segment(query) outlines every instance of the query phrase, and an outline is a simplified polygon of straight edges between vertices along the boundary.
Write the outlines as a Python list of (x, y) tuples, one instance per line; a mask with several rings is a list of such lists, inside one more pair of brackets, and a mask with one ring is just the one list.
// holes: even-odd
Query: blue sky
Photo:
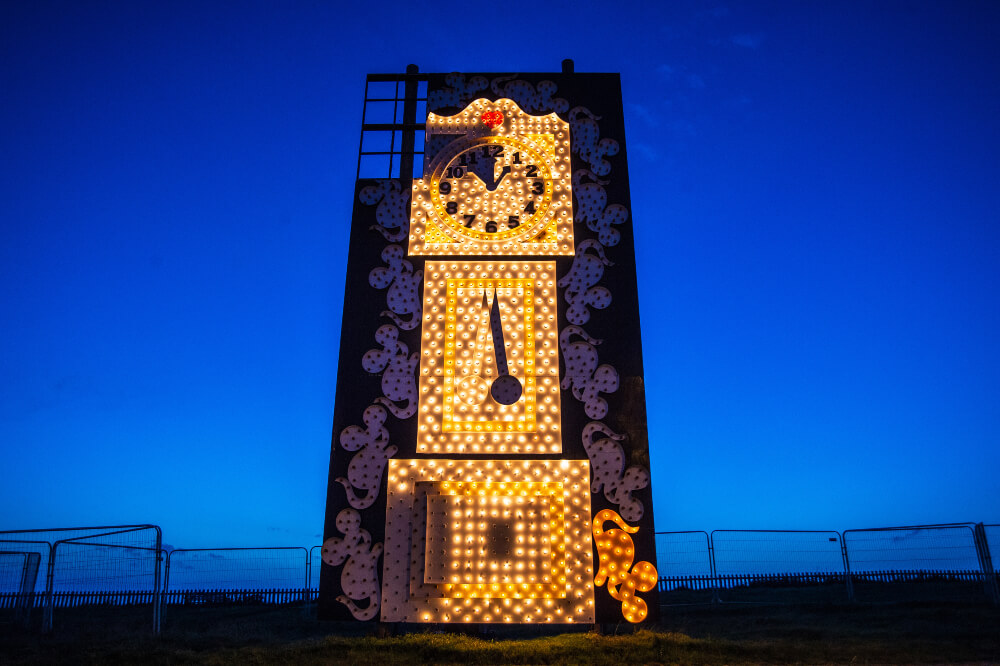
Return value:
[(621, 3), (485, 4), (453, 9), (408, 4), (262, 3), (36, 3), (4, 3), (0, 16), (0, 313), (0, 529), (152, 521), (175, 547), (318, 544), (323, 515), (348, 233), (365, 73), (402, 71), (412, 61), (424, 71), (558, 71), (562, 58), (575, 58), (577, 71), (622, 71), (647, 381), (657, 529), (786, 528), (828, 529), (973, 520), (1000, 523), (1000, 375), (998, 285), (1000, 274), (1000, 11), (994, 3)]

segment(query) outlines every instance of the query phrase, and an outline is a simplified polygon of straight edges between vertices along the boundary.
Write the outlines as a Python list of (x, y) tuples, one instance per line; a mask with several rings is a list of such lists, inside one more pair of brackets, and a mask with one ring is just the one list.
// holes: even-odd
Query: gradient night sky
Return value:
[(826, 529), (956, 521), (1000, 522), (1000, 256), (1000, 5), (993, 2), (668, 3), (494, 3), (262, 3), (8, 3), (0, 11), (0, 280), (0, 529), (153, 521), (175, 547), (319, 544), (323, 518), (346, 257), (365, 73), (402, 71), (412, 61), (424, 71), (558, 71), (562, 58), (574, 57), (577, 71), (622, 71), (636, 232), (657, 529), (772, 528)]

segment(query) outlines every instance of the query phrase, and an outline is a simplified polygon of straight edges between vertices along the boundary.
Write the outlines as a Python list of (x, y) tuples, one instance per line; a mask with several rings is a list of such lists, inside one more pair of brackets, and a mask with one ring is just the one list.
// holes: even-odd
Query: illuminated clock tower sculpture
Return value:
[[(372, 75), (368, 83), (395, 82), (394, 98), (366, 96), (366, 105), (393, 101), (394, 123), (364, 123), (361, 157), (388, 154), (388, 178), (359, 178), (349, 258), (321, 580), (320, 614), (322, 618), (417, 622), (576, 624), (648, 619), (658, 609), (644, 390), (618, 76), (577, 74), (569, 70), (557, 75)], [(390, 151), (365, 151), (365, 132), (387, 131), (391, 132)], [(414, 178), (405, 173), (422, 153), (422, 170)], [(426, 102), (428, 112), (417, 122), (415, 105)], [(574, 95), (574, 106), (558, 94)]]

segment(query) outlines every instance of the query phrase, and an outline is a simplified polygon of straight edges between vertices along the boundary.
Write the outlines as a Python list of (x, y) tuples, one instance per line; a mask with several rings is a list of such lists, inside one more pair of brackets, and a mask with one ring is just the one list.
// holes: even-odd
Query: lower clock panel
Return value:
[(389, 464), (381, 618), (384, 622), (594, 623), (594, 598), (589, 461), (582, 460), (392, 460)]

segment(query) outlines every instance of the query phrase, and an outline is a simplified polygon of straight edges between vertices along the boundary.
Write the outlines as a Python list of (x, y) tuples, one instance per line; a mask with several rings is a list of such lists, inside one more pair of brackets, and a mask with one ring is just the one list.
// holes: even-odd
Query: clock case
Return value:
[[(367, 351), (380, 348), (373, 335), (378, 327), (391, 321), (381, 314), (386, 310), (385, 290), (375, 289), (368, 281), (373, 268), (386, 266), (381, 255), (389, 241), (371, 227), (377, 224), (376, 207), (361, 201), (362, 190), (378, 182), (369, 178), (356, 181), (348, 254), (323, 539), (342, 536), (335, 523), (339, 512), (350, 507), (345, 489), (336, 479), (346, 476), (353, 454), (338, 443), (342, 431), (353, 424), (363, 427), (362, 414), (383, 393), (381, 373), (366, 373), (360, 361)], [(591, 309), (589, 320), (583, 326), (591, 336), (603, 341), (597, 348), (601, 364), (611, 364), (619, 374), (619, 389), (601, 395), (608, 403), (608, 414), (599, 420), (626, 438), (620, 442), (625, 454), (625, 466), (637, 465), (650, 471), (649, 448), (632, 216), (614, 228), (621, 234), (619, 243), (604, 250), (614, 265), (606, 267), (601, 283), (614, 297), (607, 309)], [(598, 118), (600, 137), (614, 139), (620, 148), (616, 154), (603, 157), (611, 163), (610, 173), (602, 177), (609, 204), (620, 204), (631, 212), (626, 139), (619, 74), (611, 73), (559, 73), (519, 74), (465, 74), (465, 80), (509, 78), (536, 86), (545, 80), (556, 84), (555, 97), (567, 99), (570, 111), (582, 105)], [(406, 459), (453, 457), (467, 459), (589, 459), (582, 441), (583, 427), (592, 420), (569, 389), (561, 390), (562, 453), (553, 455), (432, 455), (416, 453), (418, 415), (400, 420), (390, 413), (385, 422), (390, 444), (399, 448), (393, 458)], [(320, 569), (318, 615), (321, 620), (355, 621), (354, 615), (336, 598), (343, 593), (341, 576), (344, 564), (333, 566), (324, 563)], [(641, 519), (627, 523), (640, 529), (631, 535), (636, 551), (635, 560), (656, 563), (652, 481), (632, 495), (645, 507)], [(387, 472), (383, 472), (375, 502), (360, 511), (362, 529), (370, 533), (372, 545), (385, 543), (386, 483)], [(617, 623), (623, 620), (621, 602), (611, 598), (606, 587), (595, 587), (595, 615), (597, 623)], [(450, 88), (455, 75), (421, 74), (409, 76), (427, 82), (428, 95)], [(481, 97), (493, 100), (501, 97), (488, 88), (474, 93), (463, 105), (427, 109), (442, 116), (458, 113), (470, 101)], [(398, 333), (411, 354), (420, 350), (421, 325)], [(604, 509), (620, 510), (599, 491), (591, 494), (591, 518)], [(659, 616), (658, 591), (638, 593), (647, 602), (649, 614), (645, 620), (655, 622)], [(555, 260), (558, 278), (569, 273), (575, 257), (544, 257), (538, 260)], [(575, 245), (598, 235), (581, 222), (574, 224)], [(560, 332), (567, 324), (564, 288), (560, 288), (557, 304)], [(591, 166), (576, 153), (575, 146), (570, 158), (573, 173)], [(422, 270), (425, 261), (444, 257), (405, 256), (415, 271)], [(528, 260), (532, 257), (468, 257), (473, 260)], [(414, 175), (419, 175), (423, 163), (419, 155), (413, 161)], [(401, 185), (408, 199), (411, 183), (404, 179)], [(596, 574), (599, 561), (595, 547), (592, 562)], [(380, 558), (376, 571), (381, 582), (383, 565)], [(565, 378), (565, 367), (560, 357), (560, 379)], [(396, 244), (406, 249), (406, 239)], [(578, 206), (574, 189), (574, 212)]]

